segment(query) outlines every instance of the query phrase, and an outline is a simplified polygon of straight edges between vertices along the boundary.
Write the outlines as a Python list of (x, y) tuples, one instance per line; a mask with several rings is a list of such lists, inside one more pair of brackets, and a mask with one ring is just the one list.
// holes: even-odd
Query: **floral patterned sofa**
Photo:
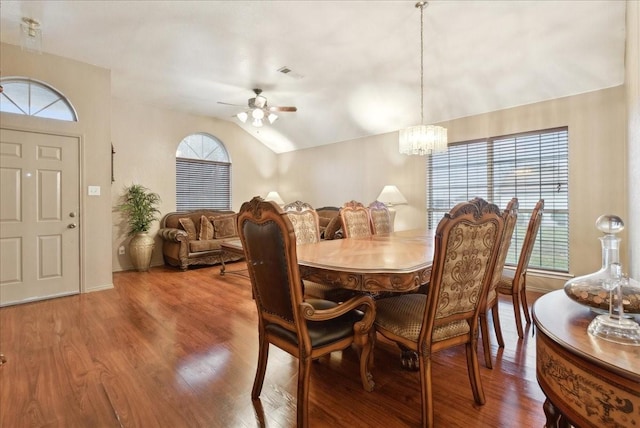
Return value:
[[(220, 248), (222, 242), (239, 239), (236, 226), (237, 214), (233, 211), (205, 209), (181, 212), (172, 212), (165, 215), (161, 220), (158, 234), (162, 239), (163, 256), (165, 264), (178, 267), (185, 271), (191, 265), (208, 265), (221, 263), (223, 254)], [(225, 262), (239, 260), (241, 256), (225, 253)]]

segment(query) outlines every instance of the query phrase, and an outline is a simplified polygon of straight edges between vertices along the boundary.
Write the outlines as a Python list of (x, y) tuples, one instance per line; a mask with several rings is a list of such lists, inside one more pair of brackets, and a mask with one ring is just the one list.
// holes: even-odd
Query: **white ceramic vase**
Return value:
[(152, 253), (154, 246), (154, 237), (149, 236), (147, 232), (140, 232), (133, 236), (129, 244), (129, 252), (130, 258), (135, 269), (141, 272), (148, 271), (150, 266)]

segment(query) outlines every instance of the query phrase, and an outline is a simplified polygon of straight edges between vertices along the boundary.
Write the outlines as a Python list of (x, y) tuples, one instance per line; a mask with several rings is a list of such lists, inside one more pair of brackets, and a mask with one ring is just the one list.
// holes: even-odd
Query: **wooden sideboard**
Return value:
[(589, 309), (569, 299), (561, 289), (540, 297), (533, 306), (533, 316), (536, 327), (536, 372), (538, 382), (547, 398), (543, 407), (547, 418), (546, 427), (612, 427), (619, 428), (640, 427), (640, 346), (622, 345), (593, 337), (587, 331), (587, 327), (596, 314)]

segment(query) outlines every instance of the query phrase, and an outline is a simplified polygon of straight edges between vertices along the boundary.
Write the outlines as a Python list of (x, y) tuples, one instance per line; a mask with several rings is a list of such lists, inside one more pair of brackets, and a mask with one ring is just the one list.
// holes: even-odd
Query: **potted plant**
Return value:
[(128, 230), (128, 236), (132, 236), (129, 245), (129, 255), (135, 269), (139, 271), (148, 271), (150, 265), (152, 252), (154, 245), (154, 238), (148, 235), (151, 224), (158, 219), (160, 211), (157, 207), (161, 200), (158, 194), (151, 191), (145, 187), (139, 184), (133, 184), (124, 188), (124, 193), (122, 197), (122, 202), (119, 206), (119, 210), (123, 212), (127, 218)]

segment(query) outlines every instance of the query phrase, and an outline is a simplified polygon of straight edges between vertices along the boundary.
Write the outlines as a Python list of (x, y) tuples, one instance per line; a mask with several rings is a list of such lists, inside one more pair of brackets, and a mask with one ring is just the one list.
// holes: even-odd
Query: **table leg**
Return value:
[(548, 398), (544, 401), (543, 409), (546, 416), (546, 421), (545, 428), (570, 428), (571, 426), (567, 420), (564, 416), (555, 406)]
[(221, 251), (220, 258), (221, 264), (220, 275), (223, 276), (225, 275), (226, 266), (225, 265), (225, 252), (223, 251)]

